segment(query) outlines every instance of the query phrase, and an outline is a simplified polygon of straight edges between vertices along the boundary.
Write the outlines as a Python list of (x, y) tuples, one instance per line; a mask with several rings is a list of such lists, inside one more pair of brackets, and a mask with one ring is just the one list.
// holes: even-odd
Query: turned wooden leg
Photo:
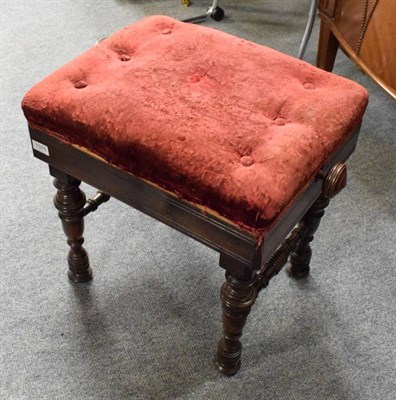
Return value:
[(291, 275), (297, 278), (301, 278), (308, 275), (310, 268), (309, 264), (312, 255), (312, 251), (310, 245), (319, 226), (321, 218), (323, 217), (325, 208), (329, 205), (330, 199), (337, 195), (341, 190), (345, 188), (347, 180), (347, 166), (343, 163), (336, 163), (329, 171), (323, 181), (322, 194), (311, 207), (303, 218), (299, 225), (303, 224), (306, 229), (305, 234), (299, 241), (295, 250), (291, 253), (290, 260), (287, 270)]
[(314, 235), (318, 228), (321, 220), (324, 214), (324, 209), (328, 206), (330, 199), (324, 196), (320, 196), (311, 207), (302, 220), (300, 224), (304, 224), (307, 228), (306, 233), (300, 240), (297, 245), (295, 250), (291, 253), (290, 260), (287, 270), (291, 275), (297, 278), (301, 278), (308, 275), (310, 268), (310, 263), (312, 252), (310, 244), (314, 238)]
[(58, 190), (54, 200), (54, 204), (58, 211), (58, 214), (62, 222), (63, 229), (67, 238), (67, 242), (70, 247), (67, 259), (69, 267), (68, 276), (70, 280), (77, 283), (90, 281), (92, 278), (92, 271), (89, 265), (89, 260), (87, 252), (82, 245), (84, 241), (83, 235), (84, 227), (84, 206), (86, 202), (86, 197), (79, 187), (80, 181), (65, 174), (62, 179), (55, 178), (54, 185)]
[(255, 278), (246, 281), (238, 279), (226, 272), (226, 282), (222, 285), (221, 294), (223, 313), (223, 336), (219, 343), (216, 358), (216, 366), (219, 371), (226, 375), (233, 375), (239, 370), (241, 363), (241, 353), (242, 347), (240, 339), (244, 325), (257, 296), (257, 292), (254, 286)]
[(326, 22), (321, 21), (317, 56), (316, 65), (320, 68), (331, 72), (333, 69), (339, 44), (337, 39), (332, 32)]

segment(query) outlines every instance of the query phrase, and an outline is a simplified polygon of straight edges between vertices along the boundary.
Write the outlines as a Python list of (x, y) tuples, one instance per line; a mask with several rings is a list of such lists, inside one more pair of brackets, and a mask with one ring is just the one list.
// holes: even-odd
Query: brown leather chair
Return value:
[(320, 0), (319, 7), (319, 13), (321, 20), (321, 24), (317, 60), (317, 66), (328, 71), (332, 71), (337, 51), (339, 47), (367, 74), (393, 97), (396, 99), (396, 26), (395, 22), (396, 12), (396, 1), (392, 0)]

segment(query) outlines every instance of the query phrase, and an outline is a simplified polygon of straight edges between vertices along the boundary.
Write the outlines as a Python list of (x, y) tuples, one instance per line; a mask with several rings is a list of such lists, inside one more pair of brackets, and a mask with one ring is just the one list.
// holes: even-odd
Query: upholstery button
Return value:
[(163, 29), (161, 33), (165, 35), (170, 34), (172, 32), (171, 29), (167, 28), (168, 29)]
[(286, 120), (283, 118), (276, 118), (274, 122), (275, 122), (275, 125), (280, 126), (282, 126), (286, 124)]
[(125, 54), (121, 54), (119, 57), (121, 61), (128, 61), (132, 58), (130, 56)]
[(240, 162), (243, 166), (247, 167), (252, 165), (254, 162), (252, 158), (253, 157), (248, 156), (244, 156), (240, 158)]
[(305, 82), (307, 83), (303, 83), (305, 84), (303, 85), (305, 89), (311, 89), (309, 90), (315, 89), (315, 88), (314, 84), (313, 84), (309, 82)]
[(199, 75), (194, 75), (190, 77), (190, 81), (194, 83), (199, 82), (201, 78), (200, 77)]
[(82, 80), (80, 80), (76, 82), (74, 86), (77, 89), (81, 89), (86, 87), (87, 86), (87, 82)]

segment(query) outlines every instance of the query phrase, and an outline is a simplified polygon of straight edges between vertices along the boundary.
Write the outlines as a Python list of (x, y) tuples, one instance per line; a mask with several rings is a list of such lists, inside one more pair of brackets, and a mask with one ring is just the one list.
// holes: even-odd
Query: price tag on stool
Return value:
[(33, 149), (41, 153), (47, 155), (45, 156), (49, 156), (49, 150), (47, 146), (41, 143), (34, 140), (31, 140)]

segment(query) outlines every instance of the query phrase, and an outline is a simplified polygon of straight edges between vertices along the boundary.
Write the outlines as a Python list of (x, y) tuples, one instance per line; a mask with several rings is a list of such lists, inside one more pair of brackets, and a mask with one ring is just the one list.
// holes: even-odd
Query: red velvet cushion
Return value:
[(318, 69), (306, 63), (270, 49), (209, 28), (179, 22), (168, 17), (156, 16), (144, 19), (117, 32), (46, 78), (27, 93), (22, 104), (27, 119), (36, 126), (69, 142), (85, 147), (117, 166), (149, 180), (175, 193), (182, 198), (207, 206), (249, 230), (258, 231), (265, 229), (309, 182), (327, 159), (361, 121), (367, 102), (367, 91), (356, 83)]

